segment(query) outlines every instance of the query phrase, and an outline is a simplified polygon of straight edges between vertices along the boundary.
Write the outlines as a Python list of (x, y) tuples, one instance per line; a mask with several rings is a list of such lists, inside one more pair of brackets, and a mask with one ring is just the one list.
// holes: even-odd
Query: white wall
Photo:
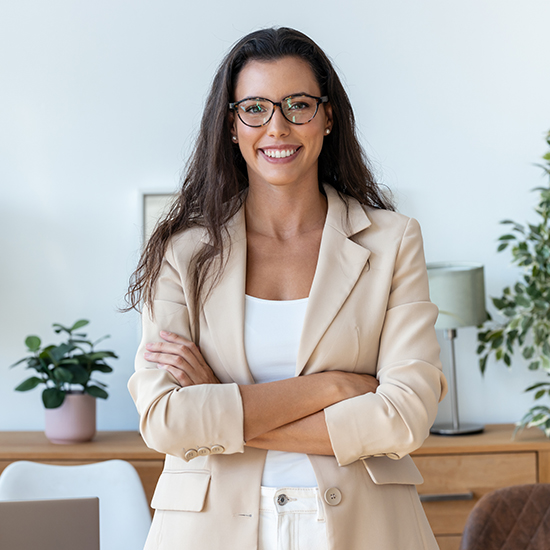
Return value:
[[(488, 294), (494, 295), (517, 277), (517, 270), (509, 266), (509, 256), (495, 254), (495, 240), (502, 230), (497, 223), (503, 218), (532, 219), (533, 196), (528, 190), (544, 181), (534, 164), (545, 151), (544, 134), (550, 126), (550, 72), (548, 68), (550, 5), (546, 0), (464, 0), (457, 2), (434, 0), (386, 0), (326, 2), (303, 0), (295, 7), (278, 3), (257, 10), (249, 2), (113, 0), (94, 2), (21, 0), (0, 5), (0, 430), (43, 429), (43, 413), (38, 389), (23, 395), (12, 390), (26, 375), (21, 368), (10, 370), (6, 367), (23, 356), (25, 336), (32, 333), (51, 338), (51, 322), (69, 323), (83, 317), (91, 319), (90, 336), (113, 335), (104, 345), (120, 354), (114, 374), (102, 378), (110, 387), (111, 398), (99, 404), (99, 429), (136, 429), (137, 416), (125, 386), (132, 369), (139, 333), (137, 314), (117, 314), (139, 247), (139, 189), (174, 189), (199, 120), (203, 99), (218, 61), (236, 39), (259, 26), (293, 25), (314, 38), (336, 62), (354, 104), (361, 135), (381, 178), (395, 191), (401, 212), (417, 217), (423, 226), (427, 260), (467, 260), (485, 263)], [(542, 376), (528, 372), (519, 358), (511, 370), (491, 364), (484, 380), (478, 373), (474, 329), (463, 329), (458, 338), (460, 404), (463, 419), (487, 423), (516, 421), (532, 401), (521, 389)], [(448, 403), (441, 404), (440, 419), (449, 418)]]

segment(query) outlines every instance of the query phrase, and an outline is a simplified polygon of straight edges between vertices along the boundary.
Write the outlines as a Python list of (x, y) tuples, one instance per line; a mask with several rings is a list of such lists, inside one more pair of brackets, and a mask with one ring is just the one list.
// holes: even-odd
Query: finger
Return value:
[[(160, 364), (166, 364), (185, 371), (189, 374), (197, 369), (193, 365), (188, 362), (185, 357), (178, 355), (172, 354), (158, 353), (144, 352), (144, 357), (147, 361)], [(196, 361), (195, 360), (193, 355), (189, 353), (192, 361)]]
[(165, 341), (176, 343), (184, 346), (192, 352), (200, 363), (206, 364), (198, 347), (195, 343), (191, 341), (186, 339), (181, 336), (171, 332), (165, 331), (161, 331), (160, 335)]
[(192, 386), (194, 384), (190, 377), (182, 370), (177, 368), (170, 365), (163, 364), (159, 364), (158, 368), (162, 369), (170, 373), (182, 387)]
[[(162, 363), (166, 362), (177, 367), (199, 371), (209, 368), (205, 361), (199, 353), (199, 358), (194, 352), (192, 348), (178, 344), (171, 344), (164, 342), (158, 342), (146, 345), (148, 355), (144, 355), (148, 361), (155, 361), (158, 363)], [(161, 356), (169, 356), (173, 356), (165, 361)]]

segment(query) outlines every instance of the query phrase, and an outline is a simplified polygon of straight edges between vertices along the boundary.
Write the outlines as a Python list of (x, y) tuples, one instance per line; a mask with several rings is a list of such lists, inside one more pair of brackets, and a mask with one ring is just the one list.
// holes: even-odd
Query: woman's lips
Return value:
[(268, 162), (277, 163), (283, 163), (290, 162), (294, 159), (301, 149), (301, 146), (294, 147), (282, 148), (260, 148), (259, 151), (262, 155)]

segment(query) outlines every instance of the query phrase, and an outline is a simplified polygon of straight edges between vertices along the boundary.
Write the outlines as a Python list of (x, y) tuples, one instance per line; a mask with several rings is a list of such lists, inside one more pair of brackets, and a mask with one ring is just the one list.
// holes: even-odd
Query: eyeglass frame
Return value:
[[(303, 125), (312, 121), (317, 114), (319, 106), (320, 105), (328, 102), (328, 96), (321, 96), (319, 97), (304, 93), (297, 94), (292, 94), (284, 98), (279, 102), (275, 102), (267, 98), (259, 97), (248, 97), (236, 102), (229, 103), (229, 109), (235, 112), (243, 124), (249, 127), (258, 128), (267, 125), (271, 120), (275, 111), (275, 106), (279, 107), (281, 113), (285, 119), (292, 124), (299, 125)], [(315, 112), (311, 118), (308, 121), (299, 123), (289, 120), (286, 116), (282, 107), (282, 103), (292, 97), (306, 97), (317, 100)], [(246, 101), (250, 101), (253, 100), (269, 101), (273, 106), (271, 114), (267, 121), (259, 125), (251, 125), (245, 122), (240, 116), (238, 109), (235, 109), (238, 105)]]

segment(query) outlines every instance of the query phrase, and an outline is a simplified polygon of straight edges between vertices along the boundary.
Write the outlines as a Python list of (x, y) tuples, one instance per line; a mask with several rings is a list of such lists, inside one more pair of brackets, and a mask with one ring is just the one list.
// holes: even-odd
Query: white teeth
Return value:
[(290, 156), (296, 153), (297, 149), (287, 150), (273, 150), (265, 149), (263, 150), (266, 155), (267, 156), (271, 158), (285, 158)]

